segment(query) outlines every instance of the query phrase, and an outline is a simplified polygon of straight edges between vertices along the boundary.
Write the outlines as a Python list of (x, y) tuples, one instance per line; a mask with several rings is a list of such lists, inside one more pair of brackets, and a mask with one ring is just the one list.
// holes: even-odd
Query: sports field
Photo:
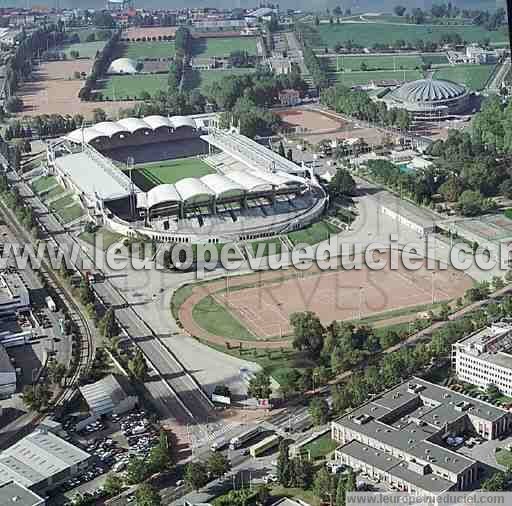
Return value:
[(257, 38), (253, 37), (213, 37), (211, 38), (199, 38), (194, 40), (193, 49), (193, 55), (196, 57), (219, 57), (228, 56), (234, 51), (245, 51), (250, 55), (257, 55)]
[(94, 59), (96, 55), (97, 51), (101, 51), (104, 47), (106, 45), (106, 41), (95, 41), (93, 42), (85, 42), (73, 44), (66, 45), (63, 49), (68, 58), (71, 58), (70, 53), (73, 51), (78, 51), (80, 58), (89, 58)]
[(326, 47), (333, 48), (337, 42), (351, 41), (364, 47), (373, 47), (375, 43), (386, 44), (391, 44), (398, 40), (403, 40), (412, 43), (420, 39), (424, 41), (439, 41), (445, 33), (458, 33), (462, 39), (468, 42), (476, 42), (489, 38), (492, 43), (506, 42), (506, 33), (504, 29), (496, 31), (488, 31), (484, 27), (473, 25), (446, 26), (438, 25), (391, 25), (387, 23), (342, 23), (340, 24), (323, 24), (315, 28), (319, 36), (309, 38), (314, 47)]
[[(423, 265), (417, 270), (411, 272), (399, 262), (398, 269), (391, 271), (387, 255), (387, 267), (381, 270), (371, 270), (363, 265), (360, 269), (319, 271), (316, 267), (300, 272), (291, 269), (278, 272), (263, 271), (243, 276), (230, 276), (228, 292), (225, 279), (193, 286), (192, 293), (179, 309), (179, 319), (190, 334), (224, 345), (224, 332), (226, 321), (217, 331), (209, 324), (205, 330), (203, 321), (194, 318), (193, 308), (205, 298), (209, 297), (208, 310), (210, 319), (222, 317), (217, 312), (229, 310), (230, 316), (260, 339), (278, 339), (290, 334), (289, 316), (295, 312), (314, 311), (325, 325), (335, 320), (352, 320), (402, 308), (411, 308), (432, 302), (432, 272)], [(449, 269), (436, 271), (434, 289), (436, 301), (449, 300), (462, 295), (473, 285), (472, 280), (462, 272)], [(273, 347), (277, 341), (272, 341)]]
[(434, 77), (440, 79), (448, 79), (465, 85), (472, 90), (477, 91), (482, 90), (487, 82), (494, 69), (494, 65), (469, 65), (456, 65), (440, 68), (435, 71)]
[(136, 100), (141, 98), (141, 94), (145, 91), (152, 95), (161, 90), (165, 91), (167, 88), (167, 74), (146, 74), (148, 75), (125, 76), (112, 76), (103, 82), (103, 87), (101, 91), (104, 99), (111, 100), (126, 100)]
[(432, 53), (428, 54), (424, 54), (422, 55), (422, 59), (425, 64), (434, 66), (439, 65), (445, 65), (449, 63), (447, 56), (444, 54), (435, 54)]
[(184, 178), (191, 177), (200, 177), (212, 173), (212, 168), (198, 158), (184, 158), (186, 159), (169, 160), (135, 166), (132, 175), (134, 183), (144, 191), (146, 191), (160, 184), (172, 184)]
[(423, 61), (419, 55), (400, 55), (394, 56), (390, 55), (374, 56), (347, 56), (339, 55), (334, 59), (329, 62), (329, 69), (334, 72), (339, 71), (360, 71), (362, 65), (366, 65), (367, 70), (389, 70), (412, 69), (421, 68)]
[(390, 70), (385, 71), (370, 71), (348, 72), (330, 73), (330, 78), (336, 81), (336, 83), (342, 84), (347, 86), (362, 85), (366, 84), (372, 81), (387, 80), (410, 81), (422, 78), (424, 74), (419, 70), (400, 70), (396, 71)]
[(160, 41), (158, 42), (125, 42), (120, 45), (120, 54), (124, 57), (137, 60), (137, 59), (170, 58), (175, 56), (175, 45), (173, 41)]

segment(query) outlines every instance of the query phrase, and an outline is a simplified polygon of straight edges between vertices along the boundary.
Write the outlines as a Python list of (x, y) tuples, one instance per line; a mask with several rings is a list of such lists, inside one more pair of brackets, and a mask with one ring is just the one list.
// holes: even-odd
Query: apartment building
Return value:
[(512, 396), (512, 353), (512, 320), (502, 320), (474, 333), (452, 345), (452, 365), (458, 378), (463, 381), (480, 387), (484, 389), (493, 384), (505, 395)]

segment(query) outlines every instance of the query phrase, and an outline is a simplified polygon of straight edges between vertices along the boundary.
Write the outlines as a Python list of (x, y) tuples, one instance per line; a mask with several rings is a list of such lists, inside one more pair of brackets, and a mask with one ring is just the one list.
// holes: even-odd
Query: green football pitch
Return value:
[(147, 191), (156, 186), (162, 184), (171, 184), (175, 183), (181, 179), (189, 177), (197, 178), (214, 172), (212, 168), (198, 158), (184, 158), (186, 159), (169, 160), (139, 165), (135, 166), (132, 175), (133, 182), (143, 191)]

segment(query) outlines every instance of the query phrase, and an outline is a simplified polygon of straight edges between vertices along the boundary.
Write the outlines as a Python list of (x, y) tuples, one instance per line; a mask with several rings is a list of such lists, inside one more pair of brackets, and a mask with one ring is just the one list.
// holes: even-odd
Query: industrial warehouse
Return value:
[[(327, 195), (306, 167), (300, 166), (239, 133), (235, 127), (225, 130), (218, 128), (212, 115), (200, 117), (172, 117), (152, 116), (144, 118), (127, 118), (114, 122), (104, 122), (72, 132), (60, 140), (49, 145), (47, 155), (50, 174), (55, 174), (64, 187), (71, 188), (82, 204), (96, 220), (125, 235), (141, 234), (161, 242), (213, 243), (266, 237), (304, 227), (317, 219), (322, 213), (327, 203)], [(119, 149), (125, 154), (131, 150), (139, 156), (142, 148), (156, 153), (163, 145), (166, 154), (182, 142), (200, 142), (209, 152), (184, 159), (201, 165), (208, 173), (197, 178), (185, 170), (174, 183), (153, 184), (150, 188), (143, 189), (137, 185), (132, 176), (133, 165), (124, 166), (114, 160)]]

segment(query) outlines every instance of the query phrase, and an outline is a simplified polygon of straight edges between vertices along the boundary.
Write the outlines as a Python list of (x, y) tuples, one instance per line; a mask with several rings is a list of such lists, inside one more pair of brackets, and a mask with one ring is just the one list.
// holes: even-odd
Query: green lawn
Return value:
[[(282, 242), (277, 238), (273, 239), (263, 240), (252, 242), (248, 244), (250, 250), (255, 258), (257, 255), (263, 257), (269, 255), (269, 246), (274, 244), (272, 254), (280, 254), (282, 249)], [(259, 247), (260, 251), (257, 251)]]
[(61, 218), (61, 220), (65, 223), (72, 221), (78, 218), (84, 214), (82, 207), (78, 204), (75, 204), (72, 206), (64, 208), (59, 211), (57, 211), (57, 215)]
[(330, 73), (330, 79), (335, 78), (336, 82), (348, 86), (361, 85), (369, 83), (370, 81), (389, 80), (410, 81), (422, 78), (424, 74), (419, 70), (399, 70), (397, 71), (390, 70), (386, 71), (370, 71), (348, 72)]
[(435, 66), (435, 65), (439, 65), (448, 64), (448, 59), (446, 55), (444, 54), (423, 54), (422, 57), (423, 62), (428, 65), (429, 64)]
[(499, 464), (504, 466), (507, 468), (511, 468), (512, 466), (512, 451), (505, 448), (500, 448), (496, 453), (496, 459), (498, 463)]
[(58, 184), (57, 180), (55, 176), (43, 176), (32, 182), (31, 186), (34, 192), (39, 195), (47, 190), (52, 187)]
[(330, 431), (307, 444), (302, 449), (309, 452), (311, 460), (315, 460), (324, 457), (330, 453), (335, 450), (338, 445), (335, 441), (330, 438)]
[(353, 70), (357, 71), (361, 70), (361, 65), (365, 64), (368, 70), (390, 70), (411, 69), (420, 68), (423, 63), (422, 57), (413, 55), (407, 56), (387, 56), (345, 56), (337, 55), (337, 62), (334, 60), (330, 63), (332, 71), (337, 71), (338, 68), (341, 71)]
[(95, 233), (83, 232), (77, 237), (90, 245), (95, 245), (96, 237), (101, 236), (103, 243), (103, 250), (106, 251), (111, 245), (117, 243), (125, 237), (123, 235), (109, 230), (104, 228), (100, 228)]
[(387, 23), (342, 23), (340, 24), (323, 24), (315, 28), (317, 35), (313, 31), (309, 37), (314, 46), (333, 48), (337, 42), (342, 43), (349, 40), (364, 47), (372, 47), (375, 43), (392, 44), (398, 40), (404, 40), (413, 43), (419, 39), (426, 41), (439, 41), (445, 33), (458, 33), (466, 42), (476, 42), (489, 38), (492, 43), (506, 42), (506, 33), (504, 29), (496, 31), (488, 31), (484, 27), (473, 25), (446, 26), (438, 25), (395, 25), (391, 26)]
[(211, 57), (216, 56), (218, 57), (229, 56), (232, 51), (245, 51), (249, 53), (249, 55), (257, 55), (257, 38), (253, 37), (213, 37), (211, 38), (204, 38), (194, 39), (193, 52), (194, 56), (199, 57)]
[(322, 503), (318, 497), (311, 491), (298, 488), (292, 488), (284, 487), (279, 485), (271, 488), (271, 495), (273, 499), (283, 498), (283, 497), (300, 499), (307, 504), (311, 506), (321, 506)]
[(149, 42), (136, 42), (122, 43), (121, 48), (120, 46), (122, 57), (136, 59), (167, 58), (174, 57), (175, 53), (175, 45), (173, 41), (151, 41)]
[(167, 82), (168, 76), (165, 74), (144, 74), (133, 76), (110, 76), (107, 80), (103, 81), (103, 85), (101, 91), (104, 99), (113, 100), (114, 95), (116, 100), (136, 100), (141, 98), (141, 94), (145, 91), (152, 95), (161, 90), (163, 91), (167, 90)]
[(52, 188), (47, 192), (42, 195), (43, 200), (48, 201), (53, 199), (61, 194), (65, 191), (63, 187), (59, 185)]
[(76, 202), (73, 196), (74, 195), (67, 195), (54, 201), (49, 206), (52, 211), (57, 211), (63, 208)]
[(85, 42), (73, 44), (69, 44), (64, 46), (63, 50), (69, 59), (71, 51), (79, 51), (79, 58), (89, 58), (93, 59), (96, 55), (97, 51), (101, 51), (106, 44), (106, 41), (96, 41), (92, 42)]
[(215, 82), (220, 81), (223, 77), (230, 76), (241, 76), (254, 73), (254, 69), (250, 68), (244, 68), (238, 69), (235, 68), (231, 69), (198, 70), (194, 69), (188, 71), (185, 83), (185, 87), (189, 90), (197, 88), (203, 90), (208, 86)]
[(188, 159), (169, 160), (136, 166), (132, 174), (133, 180), (143, 191), (147, 191), (152, 188), (160, 184), (171, 184), (175, 183), (181, 179), (189, 177), (200, 177), (212, 173), (211, 167), (201, 160), (196, 158), (186, 158)]
[(469, 65), (458, 65), (440, 68), (434, 72), (434, 77), (438, 79), (448, 79), (465, 85), (472, 90), (477, 91), (482, 90), (494, 69), (494, 65)]
[(339, 233), (339, 229), (333, 225), (324, 221), (320, 221), (303, 229), (292, 232), (288, 234), (289, 240), (295, 245), (302, 243), (313, 245), (328, 239), (331, 235)]
[(192, 311), (192, 315), (197, 324), (210, 333), (228, 338), (244, 340), (254, 340), (256, 337), (251, 333), (223, 306), (216, 302), (212, 296), (207, 296), (195, 305)]

